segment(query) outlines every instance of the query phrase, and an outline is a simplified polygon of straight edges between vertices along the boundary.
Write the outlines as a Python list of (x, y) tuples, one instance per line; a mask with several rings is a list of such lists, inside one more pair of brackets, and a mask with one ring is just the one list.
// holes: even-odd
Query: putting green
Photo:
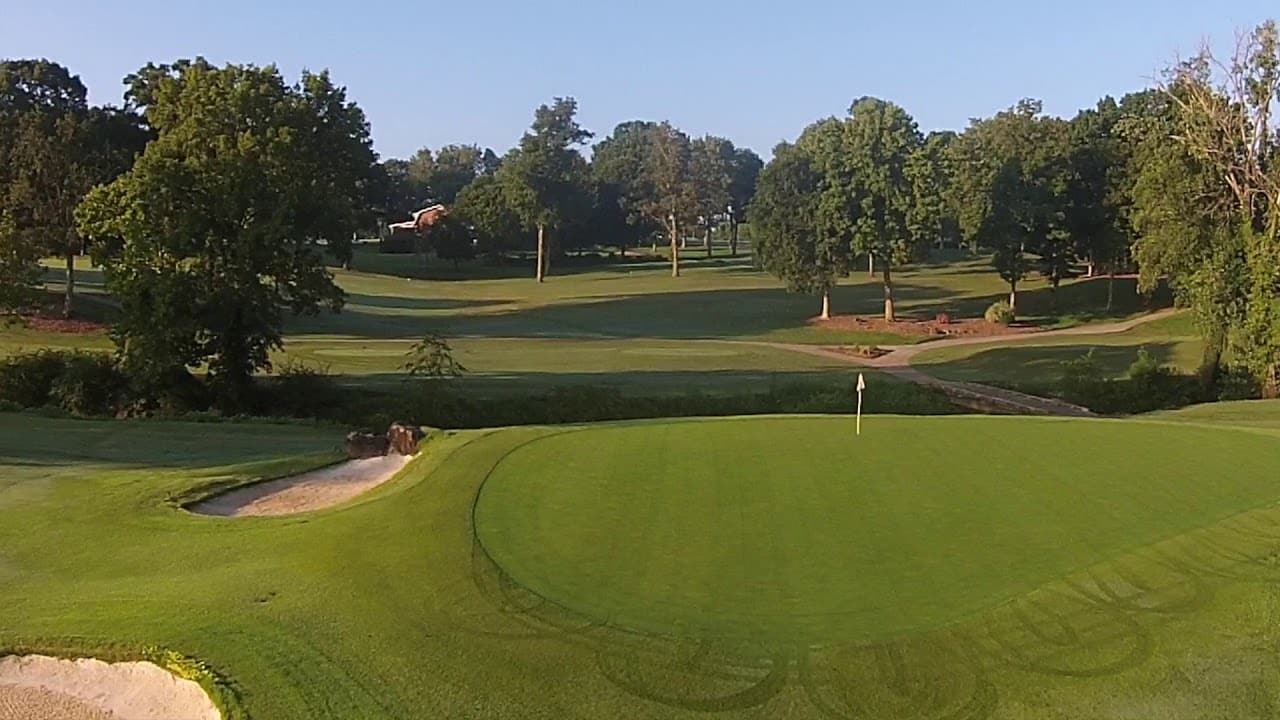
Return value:
[(475, 509), (476, 532), (489, 555), (516, 582), (566, 608), (619, 627), (653, 633), (803, 644), (888, 637), (946, 625), (1091, 565), (1280, 499), (1280, 441), (1238, 430), (1127, 421), (991, 418), (873, 417), (857, 439), (851, 418), (777, 417), (599, 426), (540, 437), (514, 450), (497, 465), (480, 491)]

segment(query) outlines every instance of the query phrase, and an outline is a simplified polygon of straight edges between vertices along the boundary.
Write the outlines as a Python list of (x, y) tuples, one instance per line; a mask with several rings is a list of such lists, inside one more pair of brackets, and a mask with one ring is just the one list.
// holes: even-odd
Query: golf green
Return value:
[(616, 627), (664, 635), (733, 638), (770, 642), (809, 643), (884, 638), (947, 625), (1093, 564), (1280, 499), (1280, 442), (1243, 431), (1158, 423), (1017, 418), (871, 417), (857, 438), (852, 418), (774, 417), (596, 426), (538, 437), (511, 452), (496, 465), (479, 493), (475, 509), (476, 532), (488, 554), (516, 582), (563, 607)]

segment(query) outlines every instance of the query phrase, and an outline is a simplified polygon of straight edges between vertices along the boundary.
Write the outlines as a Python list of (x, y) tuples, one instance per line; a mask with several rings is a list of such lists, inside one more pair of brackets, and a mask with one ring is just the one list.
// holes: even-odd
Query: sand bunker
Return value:
[(0, 656), (0, 720), (221, 720), (221, 715), (203, 689), (195, 682), (179, 678), (154, 664), (145, 662), (108, 663), (92, 659), (68, 660), (44, 656)]
[(302, 474), (256, 484), (220, 494), (190, 506), (192, 512), (208, 515), (231, 517), (288, 515), (322, 509), (343, 503), (389, 480), (413, 458), (396, 454), (348, 461)]

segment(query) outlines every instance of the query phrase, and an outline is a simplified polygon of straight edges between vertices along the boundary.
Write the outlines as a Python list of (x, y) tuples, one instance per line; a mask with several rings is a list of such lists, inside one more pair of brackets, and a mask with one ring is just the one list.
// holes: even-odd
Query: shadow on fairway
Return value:
[[(753, 337), (777, 331), (803, 328), (818, 312), (818, 301), (813, 297), (788, 293), (781, 288), (755, 288), (641, 294), (529, 308), (511, 308), (483, 314), (459, 313), (430, 318), (432, 331), (453, 337), (599, 337), (677, 339), (718, 339)], [(358, 305), (375, 306), (375, 302), (363, 300), (337, 313), (291, 320), (290, 333), (331, 334), (374, 339), (415, 337), (423, 334), (423, 318), (406, 315), (381, 315), (362, 311)], [(882, 309), (881, 288), (864, 284), (837, 288), (832, 295), (833, 308), (840, 314), (875, 314)], [(938, 300), (954, 296), (954, 290), (940, 286), (905, 284), (898, 286), (904, 315), (909, 318), (914, 310), (934, 307)]]
[(445, 298), (424, 298), (389, 295), (374, 295), (359, 293), (348, 293), (347, 304), (344, 313), (359, 312), (353, 309), (361, 306), (377, 308), (424, 311), (458, 310), (508, 304), (513, 301), (499, 299), (489, 300), (464, 300)]

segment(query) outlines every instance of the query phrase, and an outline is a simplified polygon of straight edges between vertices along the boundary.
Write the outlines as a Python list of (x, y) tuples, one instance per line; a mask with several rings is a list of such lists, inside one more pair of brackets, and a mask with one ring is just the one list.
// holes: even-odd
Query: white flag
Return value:
[(865, 390), (866, 386), (865, 380), (863, 374), (859, 373), (857, 384), (857, 391), (861, 392)]

